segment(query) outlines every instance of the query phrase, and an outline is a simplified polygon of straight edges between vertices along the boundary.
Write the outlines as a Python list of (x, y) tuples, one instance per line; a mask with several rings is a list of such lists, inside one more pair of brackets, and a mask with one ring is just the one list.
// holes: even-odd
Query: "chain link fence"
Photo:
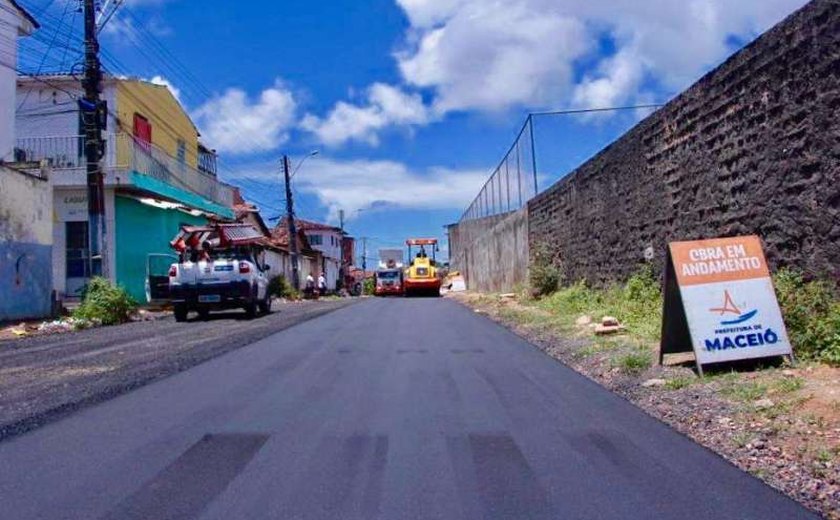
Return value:
[(537, 173), (534, 136), (533, 117), (529, 115), (512, 145), (473, 201), (464, 212), (459, 222), (484, 218), (517, 210), (538, 193)]

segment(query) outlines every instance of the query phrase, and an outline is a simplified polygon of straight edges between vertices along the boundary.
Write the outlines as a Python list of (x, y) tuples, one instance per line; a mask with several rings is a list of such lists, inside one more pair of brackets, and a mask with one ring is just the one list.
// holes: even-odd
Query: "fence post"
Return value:
[(539, 193), (538, 188), (537, 169), (537, 165), (535, 149), (534, 128), (534, 121), (533, 114), (529, 114), (528, 119), (530, 136), (531, 146), (532, 159), (532, 163), (534, 182), (534, 190), (535, 188), (534, 197)]

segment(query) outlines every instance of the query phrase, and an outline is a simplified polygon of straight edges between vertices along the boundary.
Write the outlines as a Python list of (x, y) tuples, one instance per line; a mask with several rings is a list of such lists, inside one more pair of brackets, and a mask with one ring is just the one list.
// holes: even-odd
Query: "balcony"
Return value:
[[(183, 192), (187, 192), (227, 208), (232, 208), (234, 194), (232, 188), (220, 182), (213, 176), (176, 159), (154, 145), (138, 141), (133, 136), (123, 133), (105, 135), (106, 149), (103, 164), (106, 175), (106, 185), (118, 185), (132, 175), (143, 184), (161, 182)], [(84, 136), (59, 136), (55, 137), (31, 137), (17, 139), (15, 151), (15, 162), (33, 162), (46, 161), (53, 173), (54, 181), (58, 184), (70, 179), (71, 171), (82, 180), (86, 163), (84, 153)]]

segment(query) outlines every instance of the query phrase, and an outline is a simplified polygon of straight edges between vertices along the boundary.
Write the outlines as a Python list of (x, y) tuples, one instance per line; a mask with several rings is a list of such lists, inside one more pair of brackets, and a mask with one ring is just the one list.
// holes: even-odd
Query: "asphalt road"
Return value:
[(0, 514), (3, 518), (142, 519), (527, 519), (748, 519), (809, 518), (807, 510), (641, 412), (637, 408), (553, 360), (508, 331), (452, 301), (438, 299), (370, 300), (297, 325), (250, 345), (0, 444)]
[(242, 311), (213, 313), (206, 322), (194, 317), (189, 323), (176, 323), (172, 318), (52, 335), (0, 342), (0, 441), (36, 428), (74, 412), (79, 409), (114, 397), (148, 383), (190, 368), (207, 360), (244, 346), (289, 327), (354, 303), (356, 299), (310, 301), (288, 304), (274, 303), (274, 313), (248, 320)]

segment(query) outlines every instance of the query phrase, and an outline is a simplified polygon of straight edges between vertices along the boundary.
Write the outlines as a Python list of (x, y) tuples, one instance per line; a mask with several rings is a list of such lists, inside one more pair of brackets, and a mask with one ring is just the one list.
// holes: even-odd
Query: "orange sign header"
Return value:
[(673, 242), (669, 246), (678, 284), (684, 286), (769, 277), (769, 272), (759, 237), (749, 236), (681, 242)]

